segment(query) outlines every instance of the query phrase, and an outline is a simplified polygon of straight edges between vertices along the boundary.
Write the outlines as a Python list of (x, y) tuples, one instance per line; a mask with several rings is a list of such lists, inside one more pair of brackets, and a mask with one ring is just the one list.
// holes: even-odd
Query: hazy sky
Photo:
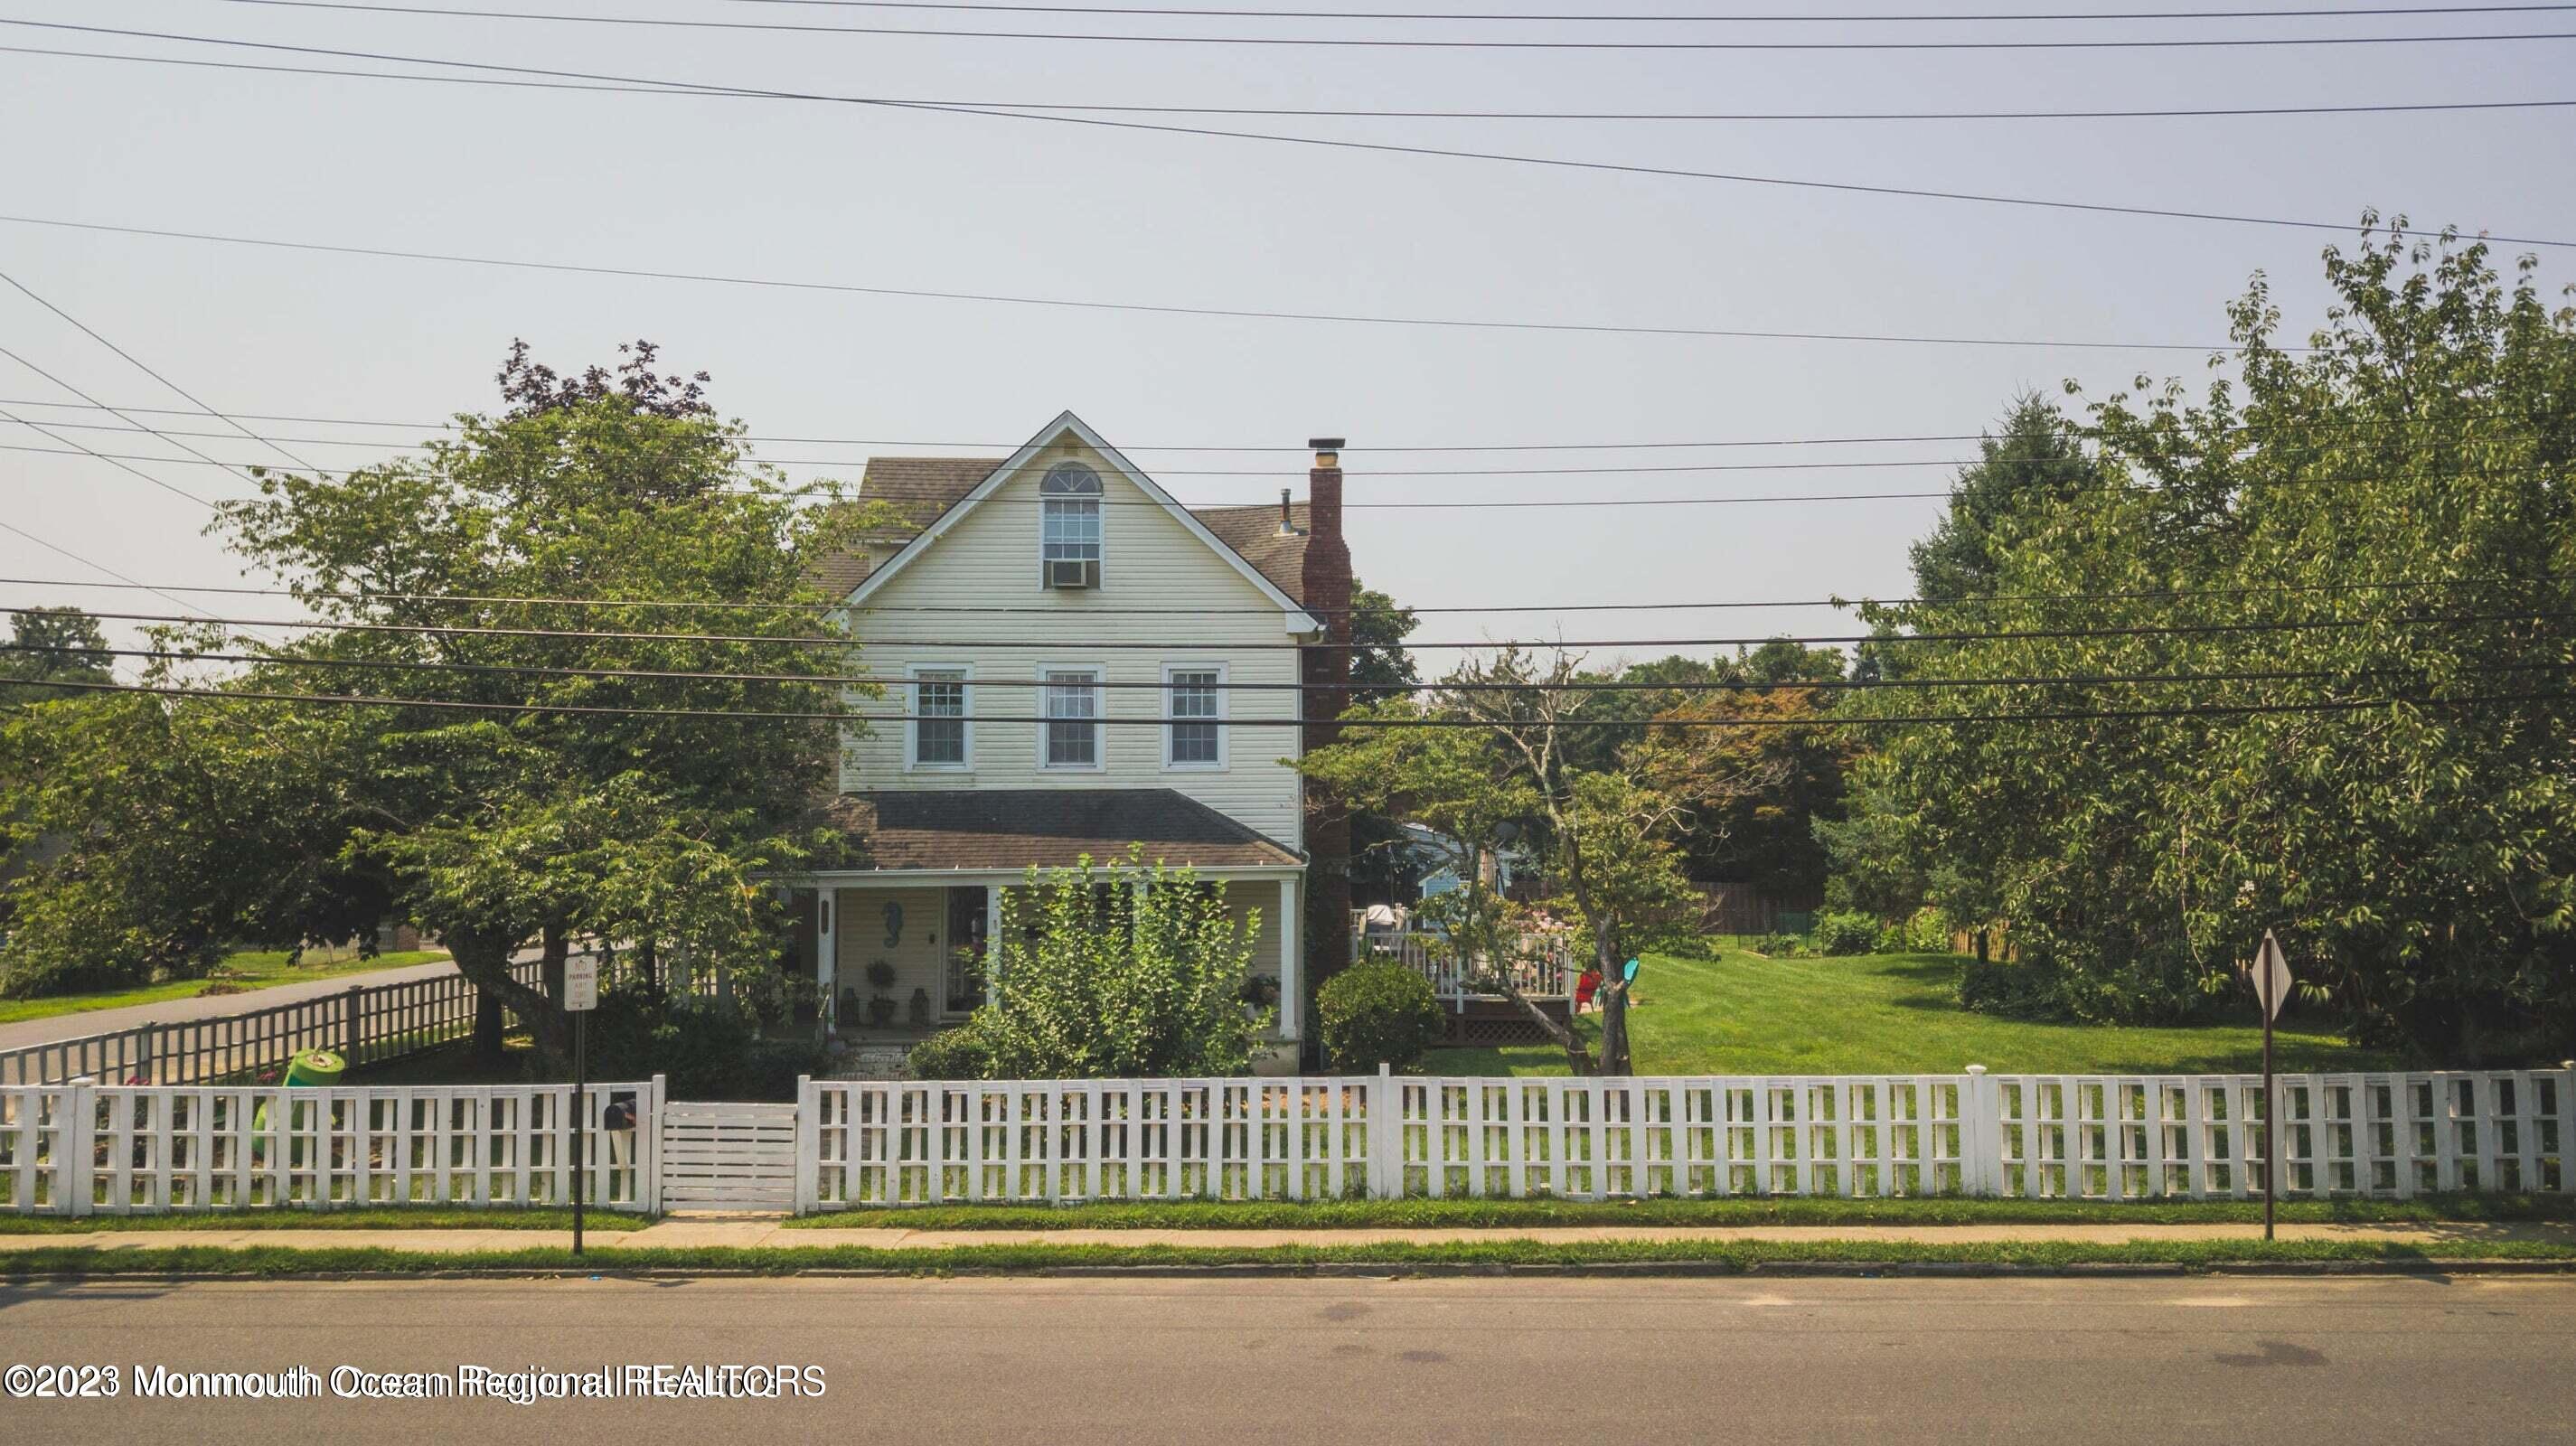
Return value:
[[(0, 53), (1, 210), (19, 216), (658, 270), (1170, 305), (1696, 327), (2203, 344), (2223, 337), (2223, 304), (2263, 270), (2299, 332), (2319, 317), (2321, 233), (1341, 151), (836, 104), (513, 89), (223, 71)], [(1219, 319), (759, 289), (311, 254), (0, 223), (0, 268), (221, 410), (420, 423), (493, 403), (492, 372), (514, 336), (565, 368), (649, 336), (760, 435), (1011, 445), (1069, 406), (1188, 501), (1264, 500), (1303, 476), (1300, 454), (1173, 452), (1180, 444), (1281, 445), (1347, 435), (1353, 502), (1914, 491), (1939, 487), (1949, 467), (1371, 478), (1375, 467), (1567, 467), (1957, 459), (1966, 443), (1655, 452), (1372, 454), (1371, 446), (1710, 440), (1976, 432), (2019, 390), (2204, 372), (2198, 353), (1594, 335)], [(0, 16), (763, 88), (958, 101), (1534, 110), (1906, 111), (2404, 103), (2576, 98), (2576, 40), (2218, 49), (1770, 52), (1364, 49), (725, 32), (287, 8), (212, 0), (0, 0)], [(1222, 127), (1782, 176), (2346, 222), (2367, 206), (2514, 236), (2576, 238), (2576, 110), (2242, 119), (1744, 123), (1140, 117)], [(1905, 547), (1938, 513), (1932, 500), (1677, 508), (1352, 512), (1361, 576), (1418, 605), (1614, 602), (1903, 593)], [(1027, 16), (730, 0), (429, 0), (457, 7), (818, 25), (1452, 39), (1991, 39), (2576, 32), (2576, 13), (2101, 23), (1625, 25)], [(198, 508), (96, 460), (6, 451), (7, 521), (147, 581), (235, 581)], [(69, 325), (0, 287), (0, 344), (112, 404), (187, 405)], [(1842, 631), (1833, 613), (1603, 614), (1564, 621), (1574, 637)], [(0, 26), (0, 44), (329, 67), (369, 63)], [(0, 401), (31, 418), (111, 423), (41, 378), (0, 357)], [(17, 577), (78, 577), (75, 565), (0, 532), (0, 570)], [(1551, 618), (1437, 618), (1424, 637), (1553, 631)], [(419, 430), (262, 422), (277, 437), (409, 441)], [(211, 466), (137, 464), (207, 496), (248, 490)], [(812, 460), (938, 448), (779, 442), (767, 455)], [(180, 456), (153, 437), (77, 431), (103, 452)], [(133, 596), (8, 587), (5, 597), (115, 607)], [(1715, 13), (1725, 0), (1619, 0), (1619, 12)], [(253, 442), (192, 439), (223, 459), (278, 460)], [(1578, 8), (1567, 0), (1461, 0), (1449, 9)], [(2543, 251), (2551, 291), (2576, 275), (2576, 251)], [(296, 442), (315, 461), (353, 462), (381, 452)], [(1910, 0), (1855, 0), (1844, 9), (1914, 12)], [(10, 446), (60, 445), (6, 424)]]

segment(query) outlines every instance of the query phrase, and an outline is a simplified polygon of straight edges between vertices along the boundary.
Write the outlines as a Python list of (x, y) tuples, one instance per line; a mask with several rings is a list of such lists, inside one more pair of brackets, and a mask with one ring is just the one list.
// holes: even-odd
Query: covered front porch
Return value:
[(1299, 959), (1304, 860), (1201, 803), (1168, 790), (1083, 790), (859, 793), (841, 796), (833, 818), (863, 842), (876, 867), (815, 873), (795, 880), (791, 969), (817, 984), (830, 1036), (874, 1065), (897, 1064), (908, 1044), (962, 1020), (989, 997), (991, 944), (1001, 931), (1006, 895), (1027, 885), (1028, 871), (1114, 864), (1138, 843), (1147, 857), (1224, 887), (1227, 906), (1238, 918), (1255, 915), (1253, 973), (1277, 982), (1277, 1038), (1291, 1067), (1302, 1030)]

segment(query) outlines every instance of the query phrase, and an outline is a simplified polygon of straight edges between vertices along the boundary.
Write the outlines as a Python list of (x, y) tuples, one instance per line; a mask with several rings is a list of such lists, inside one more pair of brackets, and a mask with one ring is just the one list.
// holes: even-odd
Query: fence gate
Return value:
[(798, 1108), (795, 1104), (664, 1101), (660, 1107), (659, 1203), (662, 1210), (792, 1211), (796, 1205)]

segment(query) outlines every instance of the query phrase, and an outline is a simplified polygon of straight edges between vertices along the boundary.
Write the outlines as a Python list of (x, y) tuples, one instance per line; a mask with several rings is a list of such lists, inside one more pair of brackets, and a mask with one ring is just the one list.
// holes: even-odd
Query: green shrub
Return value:
[(1811, 936), (1816, 952), (1831, 957), (1837, 957), (1870, 953), (1878, 947), (1880, 932), (1879, 922), (1867, 913), (1854, 911), (1820, 913), (1817, 917)]
[(910, 1075), (923, 1080), (980, 1080), (993, 1076), (993, 1050), (973, 1019), (930, 1035), (912, 1048), (906, 1061)]
[(1382, 1062), (1402, 1072), (1418, 1067), (1425, 1052), (1439, 1041), (1443, 1025), (1438, 1001), (1428, 980), (1411, 968), (1389, 960), (1377, 959), (1352, 965), (1329, 980), (1317, 993), (1318, 1038), (1327, 1069), (1346, 1073), (1372, 1070)]
[(1166, 869), (1133, 847), (1120, 865), (1027, 871), (1024, 884), (1003, 892), (990, 999), (969, 1018), (970, 1037), (949, 1030), (916, 1064), (950, 1077), (1033, 1079), (1212, 1077), (1243, 1074), (1274, 1012), (1246, 1005), (1242, 996), (1260, 923), (1258, 911), (1230, 912), (1222, 883), (1201, 880), (1189, 869)]
[(611, 1081), (634, 1081), (662, 1073), (671, 1096), (682, 1099), (792, 1101), (798, 1076), (820, 1072), (829, 1058), (819, 1044), (808, 1038), (762, 1038), (759, 1018), (749, 1006), (734, 1001), (679, 994), (640, 977), (605, 988), (588, 1027), (592, 1075)]
[(1752, 951), (1773, 958), (1798, 957), (1809, 952), (1807, 941), (1800, 936), (1786, 933), (1774, 933), (1753, 938), (1747, 945)]

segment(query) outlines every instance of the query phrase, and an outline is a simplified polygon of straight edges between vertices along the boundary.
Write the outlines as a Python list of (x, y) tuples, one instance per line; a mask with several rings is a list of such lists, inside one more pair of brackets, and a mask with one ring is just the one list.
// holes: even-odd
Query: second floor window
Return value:
[(1042, 762), (1049, 768), (1096, 768), (1101, 766), (1099, 674), (1092, 669), (1051, 669), (1044, 672)]
[(1063, 462), (1050, 469), (1041, 480), (1042, 522), (1042, 582), (1049, 587), (1098, 587), (1102, 544), (1102, 481), (1095, 471), (1077, 462)]
[(965, 768), (968, 764), (966, 675), (962, 669), (921, 669), (913, 675), (913, 766), (923, 768)]
[(1167, 708), (1166, 766), (1174, 768), (1222, 768), (1225, 762), (1222, 723), (1223, 669), (1211, 666), (1176, 666), (1165, 669)]

